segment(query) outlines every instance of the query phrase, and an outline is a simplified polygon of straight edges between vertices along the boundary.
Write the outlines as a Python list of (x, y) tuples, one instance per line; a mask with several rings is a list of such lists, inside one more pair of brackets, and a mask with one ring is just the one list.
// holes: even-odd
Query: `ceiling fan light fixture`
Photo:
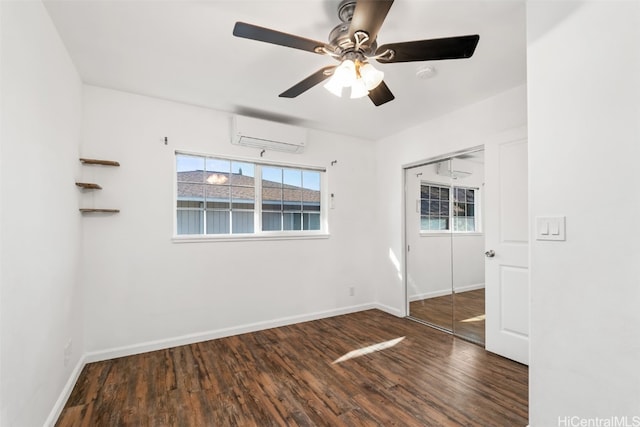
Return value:
[(346, 59), (337, 67), (335, 69), (332, 76), (324, 86), (329, 91), (340, 98), (342, 95), (343, 88), (352, 86), (357, 81), (356, 65), (352, 60)]
[(384, 77), (384, 72), (377, 70), (374, 66), (369, 63), (365, 63), (360, 66), (359, 70), (361, 77), (364, 82), (365, 86), (367, 90), (372, 90), (378, 86), (383, 81)]
[(346, 59), (337, 67), (332, 78), (334, 79), (344, 87), (348, 87), (352, 85), (357, 78), (356, 71), (356, 64), (351, 59)]
[(333, 75), (324, 86), (325, 90), (326, 89), (334, 95), (338, 97), (342, 96), (343, 87), (335, 78), (334, 80)]
[(365, 81), (361, 78), (359, 78), (352, 84), (351, 89), (351, 94), (350, 98), (352, 99), (356, 99), (364, 97), (368, 95), (369, 94), (369, 90), (367, 89)]

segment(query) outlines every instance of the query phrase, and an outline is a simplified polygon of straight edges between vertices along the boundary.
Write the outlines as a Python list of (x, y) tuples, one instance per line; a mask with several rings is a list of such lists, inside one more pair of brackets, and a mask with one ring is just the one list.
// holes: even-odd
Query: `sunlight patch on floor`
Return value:
[(332, 364), (340, 363), (350, 359), (362, 356), (390, 348), (396, 345), (404, 339), (404, 336), (395, 339), (375, 344), (355, 350), (351, 351), (348, 353), (335, 360)]
[(460, 322), (466, 323), (467, 322), (475, 322), (484, 321), (485, 319), (485, 314), (484, 314), (477, 316), (462, 320)]

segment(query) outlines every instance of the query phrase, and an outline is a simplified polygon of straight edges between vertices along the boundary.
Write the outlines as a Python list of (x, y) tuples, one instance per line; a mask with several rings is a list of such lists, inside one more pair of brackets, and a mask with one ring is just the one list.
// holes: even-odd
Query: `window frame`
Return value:
[[(190, 242), (249, 240), (287, 240), (310, 239), (329, 238), (328, 215), (329, 197), (328, 184), (328, 173), (326, 167), (260, 159), (231, 156), (220, 154), (210, 154), (181, 150), (175, 150), (172, 157), (173, 167), (173, 186), (172, 209), (173, 224), (172, 241), (177, 243)], [(252, 164), (254, 168), (255, 195), (254, 200), (254, 233), (201, 234), (178, 234), (178, 181), (177, 158), (181, 155), (235, 162)], [(263, 199), (262, 188), (262, 166), (297, 170), (318, 172), (320, 176), (320, 230), (284, 230), (262, 231), (262, 203)], [(206, 209), (202, 219), (206, 221)]]
[[(460, 185), (452, 183), (444, 183), (426, 180), (420, 180), (420, 188), (419, 197), (417, 202), (419, 234), (423, 236), (448, 235), (452, 234), (457, 235), (479, 235), (483, 234), (481, 211), (482, 203), (481, 189), (477, 187)], [(449, 228), (441, 230), (428, 230), (422, 229), (422, 212), (421, 208), (422, 196), (421, 198), (423, 185), (445, 188), (449, 189)], [(474, 190), (474, 226), (475, 230), (471, 231), (454, 230), (456, 217), (454, 213), (455, 199), (455, 189)]]

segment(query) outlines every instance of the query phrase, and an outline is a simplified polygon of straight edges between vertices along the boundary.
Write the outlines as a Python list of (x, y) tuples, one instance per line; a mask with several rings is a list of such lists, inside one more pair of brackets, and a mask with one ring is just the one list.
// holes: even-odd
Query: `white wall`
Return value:
[[(83, 350), (81, 295), (78, 278), (81, 232), (78, 195), (74, 180), (78, 165), (81, 112), (81, 82), (41, 2), (1, 2), (2, 108), (0, 202), (3, 208), (0, 224), (2, 263), (0, 271), (1, 313), (0, 323), (2, 392), (0, 424), (4, 426), (35, 426), (43, 424), (80, 359)], [(65, 366), (64, 347), (71, 340), (73, 345)]]
[[(84, 247), (86, 255), (82, 274), (86, 285), (86, 342), (90, 360), (202, 339), (369, 307), (374, 301), (371, 268), (373, 261), (372, 235), (376, 190), (374, 186), (375, 168), (374, 146), (372, 142), (310, 130), (307, 151), (303, 154), (267, 152), (264, 159), (327, 167), (330, 192), (335, 194), (335, 208), (329, 211), (330, 239), (309, 240), (178, 243), (172, 242), (174, 207), (174, 150), (257, 159), (260, 150), (230, 145), (230, 114), (89, 86), (84, 87), (84, 126), (82, 152), (83, 156), (118, 160), (120, 168), (86, 168), (83, 173), (91, 175), (105, 188), (84, 202), (122, 210), (117, 215), (84, 217)], [(349, 296), (349, 289), (354, 286), (356, 296)], [(168, 146), (161, 141), (168, 136)]]
[(640, 420), (640, 402), (640, 309), (640, 233), (637, 161), (640, 157), (640, 2), (576, 2), (568, 15), (565, 2), (533, 2), (527, 4), (530, 179), (531, 216), (566, 215), (567, 242), (531, 241), (531, 300), (530, 421), (533, 427), (558, 425), (558, 420), (573, 417), (577, 420), (628, 416), (627, 425)]
[[(463, 234), (459, 233), (430, 233), (420, 232), (420, 215), (415, 203), (419, 201), (421, 182), (440, 184), (445, 186), (456, 185), (482, 189), (484, 180), (484, 169), (482, 164), (456, 158), (457, 169), (471, 172), (470, 176), (455, 180), (437, 173), (437, 163), (415, 167), (407, 170), (405, 182), (407, 187), (406, 225), (407, 229), (406, 243), (412, 248), (407, 257), (407, 294), (410, 301), (450, 294), (453, 286), (457, 292), (483, 287), (484, 282), (484, 236), (480, 233)], [(482, 215), (480, 208), (477, 213), (481, 221)]]
[(485, 141), (506, 130), (521, 127), (526, 124), (526, 86), (520, 86), (496, 96), (441, 117), (382, 140), (377, 143), (377, 169), (387, 171), (385, 174), (378, 174), (377, 184), (379, 208), (377, 218), (377, 228), (378, 232), (376, 263), (377, 269), (376, 280), (377, 302), (400, 315), (404, 315), (406, 310), (404, 281), (403, 218), (403, 166), (427, 159), (480, 145)]

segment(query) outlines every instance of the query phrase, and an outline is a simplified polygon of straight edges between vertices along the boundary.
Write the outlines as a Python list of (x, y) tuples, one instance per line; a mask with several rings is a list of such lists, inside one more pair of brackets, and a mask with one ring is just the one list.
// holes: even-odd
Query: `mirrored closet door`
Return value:
[(411, 318), (483, 345), (485, 339), (484, 284), (484, 249), (482, 192), (484, 176), (483, 151), (478, 150), (428, 162), (405, 170), (405, 208), (407, 304)]

